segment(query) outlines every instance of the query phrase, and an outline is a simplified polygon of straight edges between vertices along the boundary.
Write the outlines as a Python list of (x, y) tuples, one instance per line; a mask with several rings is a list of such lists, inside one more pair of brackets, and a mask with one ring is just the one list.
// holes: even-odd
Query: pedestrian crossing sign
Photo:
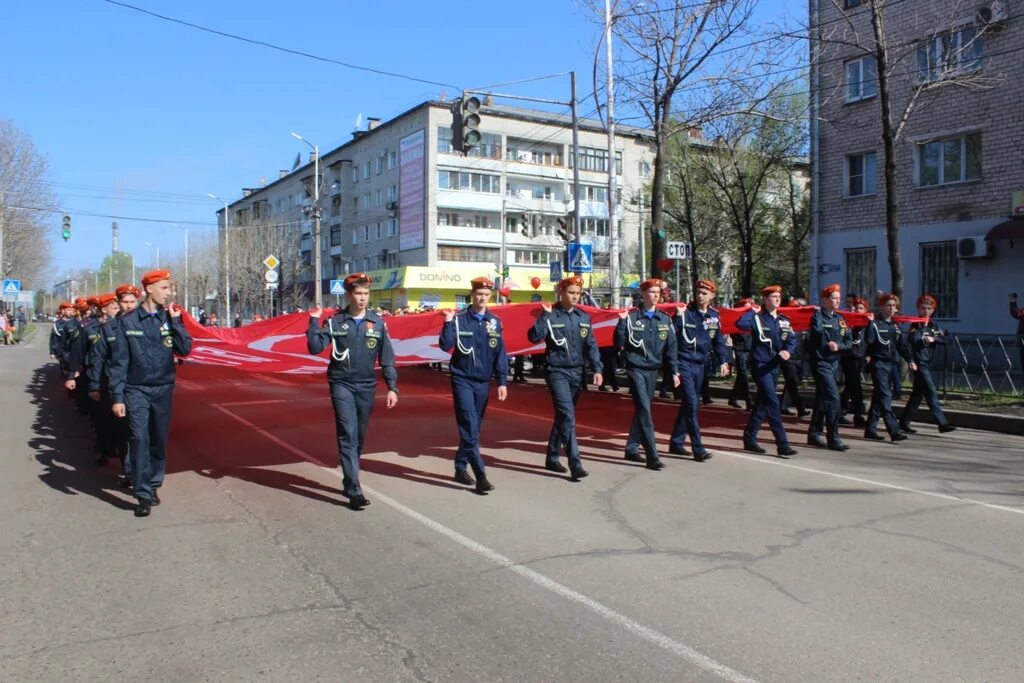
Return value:
[(570, 243), (568, 246), (569, 265), (568, 270), (574, 272), (593, 272), (593, 246), (590, 244)]
[(333, 279), (330, 282), (330, 294), (339, 296), (344, 294), (343, 280)]
[(12, 279), (3, 279), (3, 294), (17, 294), (21, 291), (20, 280)]

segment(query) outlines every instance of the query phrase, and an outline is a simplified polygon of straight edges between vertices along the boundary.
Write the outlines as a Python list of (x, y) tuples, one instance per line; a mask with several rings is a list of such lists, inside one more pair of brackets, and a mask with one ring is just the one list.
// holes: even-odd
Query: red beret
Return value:
[(739, 300), (738, 305), (740, 306), (753, 305), (755, 302), (752, 297), (744, 297)]
[(95, 295), (93, 296), (89, 296), (86, 300), (89, 306), (93, 306), (98, 307), (101, 305), (99, 301), (99, 295)]
[(649, 278), (640, 283), (639, 288), (642, 291), (646, 291), (652, 288), (658, 287), (656, 288), (662, 289), (666, 286), (665, 282), (660, 279), (656, 278)]
[(74, 308), (74, 306), (72, 302), (68, 301), (64, 301), (60, 303), (59, 308), (60, 309), (70, 308)]
[(578, 276), (572, 276), (562, 279), (558, 284), (558, 289), (563, 290), (569, 287), (574, 285), (579, 287), (583, 287), (583, 280)]
[(118, 299), (114, 293), (105, 293), (97, 297), (99, 307), (104, 307), (114, 302)]
[(899, 302), (899, 297), (892, 293), (882, 293), (878, 298), (878, 302), (879, 306), (883, 306), (887, 304), (890, 300), (894, 301), (898, 306)]
[(141, 293), (136, 287), (130, 284), (121, 284), (115, 290), (115, 296), (119, 299), (126, 294), (131, 294), (136, 297), (140, 297)]
[(368, 286), (372, 282), (370, 277), (365, 272), (360, 272), (351, 274), (344, 279), (343, 285), (346, 292), (351, 292), (358, 286)]
[(828, 298), (834, 293), (841, 291), (841, 286), (836, 283), (828, 285), (821, 290), (821, 294), (822, 298)]
[(471, 279), (471, 290), (484, 289), (493, 289), (494, 285), (494, 281), (484, 276)]
[(935, 298), (931, 295), (925, 294), (918, 298), (916, 305), (919, 307), (925, 304), (929, 305), (933, 308), (937, 308), (937, 302)]
[(696, 285), (698, 289), (705, 289), (709, 291), (713, 294), (717, 294), (717, 288), (716, 284), (712, 281), (708, 279), (698, 279)]
[(854, 302), (854, 306), (862, 306), (867, 309), (871, 309), (870, 303), (868, 300), (862, 297), (855, 297)]
[(763, 298), (772, 294), (781, 294), (782, 290), (781, 286), (777, 285), (771, 285), (763, 288), (761, 291)]
[(78, 311), (83, 312), (88, 311), (89, 305), (88, 300), (81, 298), (77, 298), (72, 306)]
[(169, 270), (163, 269), (155, 269), (157, 270), (152, 270), (146, 273), (142, 276), (141, 282), (144, 287), (163, 280), (169, 280), (171, 275)]

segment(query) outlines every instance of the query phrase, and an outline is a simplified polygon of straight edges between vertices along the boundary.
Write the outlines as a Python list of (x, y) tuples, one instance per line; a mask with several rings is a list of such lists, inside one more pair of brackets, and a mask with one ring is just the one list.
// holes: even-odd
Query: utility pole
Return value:
[(573, 180), (574, 207), (573, 226), (573, 241), (579, 245), (581, 239), (581, 213), (579, 209), (580, 185), (579, 152), (579, 129), (576, 72), (570, 72), (571, 94), (572, 142)]
[(291, 136), (307, 144), (313, 151), (314, 160), (313, 201), (311, 213), (313, 220), (314, 282), (314, 305), (322, 308), (322, 265), (321, 242), (321, 212), (319, 203), (320, 181), (320, 167), (318, 146), (313, 144), (295, 132), (290, 132)]
[(231, 313), (230, 267), (229, 257), (230, 249), (230, 242), (229, 240), (230, 232), (229, 209), (227, 201), (220, 198), (212, 193), (207, 193), (210, 198), (223, 203), (224, 211), (223, 225), (224, 229), (224, 234), (223, 265), (225, 281), (225, 324), (229, 326), (232, 324)]
[(607, 96), (608, 202), (609, 255), (610, 261), (609, 277), (611, 306), (616, 309), (620, 303), (620, 240), (617, 216), (617, 171), (615, 141), (614, 96), (612, 32), (612, 17), (610, 0), (605, 0), (605, 34), (607, 70), (606, 90)]
[(4, 194), (3, 190), (0, 190), (0, 277), (6, 276), (6, 270), (4, 266), (3, 240), (4, 236), (4, 217), (5, 211)]

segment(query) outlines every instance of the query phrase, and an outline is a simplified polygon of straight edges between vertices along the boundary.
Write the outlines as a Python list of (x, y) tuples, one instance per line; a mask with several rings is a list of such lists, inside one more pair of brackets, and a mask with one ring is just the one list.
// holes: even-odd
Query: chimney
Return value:
[(285, 177), (289, 174), (289, 171), (285, 170), (281, 169), (283, 170), (279, 170), (279, 175), (278, 179), (281, 179)]
[(247, 188), (242, 188), (242, 197), (245, 198), (251, 195), (252, 191), (251, 189)]
[(701, 128), (698, 126), (691, 126), (688, 131), (688, 136), (691, 141), (701, 141), (703, 138)]
[(367, 131), (372, 131), (380, 125), (380, 118), (374, 117), (367, 117)]
[(309, 163), (313, 163), (315, 161), (316, 157), (316, 156), (315, 152), (310, 152), (309, 155)]
[(117, 254), (119, 250), (118, 239), (118, 230), (119, 232), (118, 224), (115, 220), (112, 224), (112, 253)]

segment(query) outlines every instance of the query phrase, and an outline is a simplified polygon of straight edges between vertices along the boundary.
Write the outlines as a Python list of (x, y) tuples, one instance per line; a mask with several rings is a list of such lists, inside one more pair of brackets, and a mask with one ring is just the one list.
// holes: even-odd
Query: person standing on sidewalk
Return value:
[(917, 300), (918, 316), (927, 319), (922, 323), (912, 323), (903, 341), (909, 346), (910, 368), (914, 373), (913, 388), (900, 418), (900, 427), (903, 432), (913, 434), (918, 431), (910, 426), (914, 413), (924, 398), (941, 434), (953, 431), (957, 428), (949, 424), (941, 408), (936, 387), (930, 371), (930, 365), (936, 346), (946, 344), (945, 334), (934, 323), (931, 318), (938, 304), (933, 296), (925, 294)]

